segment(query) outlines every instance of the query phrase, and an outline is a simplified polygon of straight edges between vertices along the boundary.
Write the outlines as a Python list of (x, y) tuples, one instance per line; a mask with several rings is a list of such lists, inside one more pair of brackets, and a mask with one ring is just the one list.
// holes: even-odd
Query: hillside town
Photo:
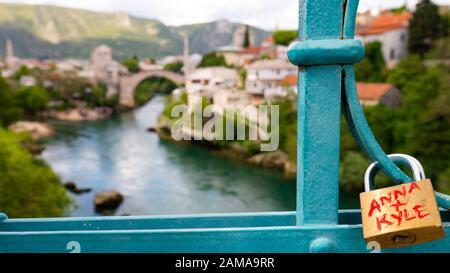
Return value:
[[(225, 59), (224, 65), (216, 66), (198, 67), (202, 60), (203, 56), (199, 54), (189, 54), (189, 40), (187, 36), (184, 43), (184, 54), (177, 56), (167, 56), (159, 60), (143, 59), (138, 61), (138, 73), (149, 71), (163, 71), (166, 66), (174, 63), (181, 62), (183, 66), (179, 73), (184, 75), (184, 86), (189, 96), (189, 105), (191, 109), (199, 97), (207, 97), (215, 104), (221, 107), (232, 104), (244, 105), (249, 103), (256, 105), (275, 98), (294, 98), (297, 91), (298, 81), (297, 68), (287, 60), (288, 45), (277, 44), (273, 36), (269, 36), (260, 44), (256, 46), (253, 32), (247, 26), (243, 26), (234, 32), (232, 44), (217, 48), (214, 52)], [(53, 71), (62, 75), (69, 72), (74, 72), (79, 78), (94, 84), (100, 83), (106, 85), (108, 98), (120, 94), (122, 86), (120, 82), (122, 78), (136, 72), (130, 72), (126, 66), (114, 60), (112, 49), (105, 45), (100, 45), (92, 51), (90, 60), (65, 59), (55, 60), (23, 59), (15, 55), (13, 41), (8, 39), (6, 45), (6, 56), (0, 63), (0, 68), (3, 77), (8, 78), (24, 67), (30, 70), (37, 69), (45, 71)], [(365, 43), (380, 42), (384, 59), (388, 67), (394, 67), (403, 58), (407, 56), (408, 24), (412, 14), (408, 11), (397, 13), (387, 11), (375, 16), (368, 12), (359, 14), (357, 21), (357, 37)], [(359, 83), (358, 88), (361, 101), (364, 105), (376, 105), (380, 103), (394, 107), (401, 103), (400, 94), (395, 86), (375, 83)], [(37, 79), (31, 75), (22, 75), (19, 80), (20, 86), (33, 86), (39, 84)], [(47, 79), (41, 84), (46, 88), (51, 87), (53, 83)], [(180, 89), (173, 94), (177, 95)]]
[[(185, 34), (183, 45), (183, 54), (166, 56), (160, 60), (131, 58), (121, 62), (114, 60), (112, 49), (104, 44), (93, 49), (90, 60), (66, 59), (54, 60), (22, 59), (14, 54), (13, 40), (8, 39), (6, 45), (6, 55), (1, 65), (3, 77), (8, 78), (20, 76), (17, 82), (24, 87), (41, 86), (50, 90), (59, 84), (52, 79), (71, 77), (84, 83), (80, 91), (71, 90), (68, 101), (55, 100), (51, 101), (52, 109), (43, 112), (41, 116), (65, 121), (97, 120), (107, 118), (117, 109), (133, 109), (146, 103), (157, 93), (171, 94), (168, 107), (173, 107), (185, 93), (188, 110), (193, 113), (196, 107), (203, 104), (214, 105), (223, 116), (227, 108), (234, 108), (242, 112), (250, 121), (257, 121), (257, 116), (246, 112), (246, 107), (285, 102), (290, 111), (295, 111), (298, 88), (298, 68), (289, 62), (287, 55), (289, 44), (296, 40), (296, 32), (285, 40), (277, 40), (276, 33), (265, 38), (260, 44), (256, 44), (255, 35), (249, 26), (243, 25), (233, 33), (231, 44), (221, 46), (204, 55), (190, 52), (190, 38)], [(409, 10), (399, 12), (383, 11), (376, 16), (369, 12), (359, 14), (356, 23), (356, 36), (367, 45), (379, 43), (383, 61), (388, 68), (393, 68), (408, 55), (408, 25), (412, 15)], [(381, 105), (394, 109), (399, 108), (402, 104), (402, 93), (393, 83), (363, 81), (357, 83), (358, 94), (362, 105), (366, 107)], [(277, 161), (277, 164), (265, 164), (289, 174), (295, 174), (295, 166), (291, 163), (293, 155), (289, 156), (289, 150), (265, 155), (273, 158), (267, 159), (259, 155), (256, 165), (264, 165), (261, 161)], [(94, 89), (101, 89), (105, 101), (112, 101), (115, 103), (90, 105), (86, 102), (91, 97)], [(168, 138), (160, 132), (169, 131), (173, 121), (161, 115), (159, 124), (150, 130), (159, 132), (160, 136)], [(153, 90), (146, 89), (144, 82), (156, 80), (160, 78), (170, 82), (171, 90), (159, 90), (163, 87), (157, 85)], [(37, 131), (46, 127), (38, 123), (22, 122), (11, 127)], [(20, 73), (24, 70), (29, 71), (46, 71), (50, 73), (37, 74), (42, 78), (36, 78), (34, 73)], [(199, 133), (191, 130), (188, 134), (193, 136)], [(42, 130), (42, 135), (47, 135), (46, 130)], [(249, 158), (248, 162), (253, 162), (255, 158)], [(285, 34), (290, 32), (280, 31)]]

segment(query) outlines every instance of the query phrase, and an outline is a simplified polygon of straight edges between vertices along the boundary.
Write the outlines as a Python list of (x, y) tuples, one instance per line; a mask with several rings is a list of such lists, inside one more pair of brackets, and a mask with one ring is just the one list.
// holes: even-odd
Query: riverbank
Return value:
[(40, 116), (45, 119), (54, 119), (60, 121), (74, 122), (89, 121), (96, 121), (103, 120), (110, 117), (114, 112), (112, 108), (106, 107), (97, 107), (93, 108), (81, 107), (75, 108), (62, 111), (52, 110), (48, 110), (41, 113)]
[(238, 142), (233, 142), (232, 144), (225, 146), (220, 146), (212, 142), (204, 140), (199, 141), (189, 140), (175, 141), (171, 135), (171, 121), (163, 116), (160, 116), (158, 120), (157, 126), (148, 129), (148, 131), (156, 133), (161, 140), (186, 145), (193, 145), (207, 149), (213, 153), (234, 160), (242, 162), (249, 165), (258, 167), (260, 168), (274, 170), (282, 172), (286, 178), (291, 179), (296, 177), (297, 166), (295, 162), (290, 161), (288, 155), (281, 150), (277, 150), (273, 152), (248, 153), (245, 147)]
[(54, 135), (55, 131), (54, 131), (53, 127), (46, 123), (41, 122), (27, 121), (19, 121), (9, 126), (9, 129), (13, 132), (19, 134), (26, 133), (30, 134), (30, 137), (35, 141), (42, 140), (50, 137)]
[(25, 134), (26, 136), (22, 138), (21, 142), (21, 146), (31, 154), (35, 156), (42, 154), (46, 147), (38, 142), (49, 138), (55, 134), (54, 128), (50, 125), (46, 123), (30, 121), (21, 121), (13, 124), (8, 127), (9, 131), (19, 135)]
[(97, 107), (93, 108), (81, 107), (77, 107), (77, 108), (60, 111), (56, 110), (48, 110), (38, 113), (37, 120), (30, 121), (26, 120), (19, 121), (14, 123), (7, 128), (14, 133), (21, 134), (26, 133), (30, 135), (32, 141), (38, 141), (47, 139), (53, 136), (56, 132), (49, 122), (53, 120), (67, 122), (97, 121), (104, 120), (112, 116), (114, 109), (107, 107)]
[(36, 141), (48, 138), (55, 134), (53, 127), (47, 122), (53, 120), (68, 122), (97, 121), (104, 120), (112, 116), (114, 109), (107, 107), (97, 107), (93, 108), (81, 107), (77, 107), (77, 108), (60, 111), (56, 110), (47, 110), (39, 113), (38, 116), (39, 121), (19, 121), (9, 126), (10, 130), (16, 133), (29, 133), (32, 139)]

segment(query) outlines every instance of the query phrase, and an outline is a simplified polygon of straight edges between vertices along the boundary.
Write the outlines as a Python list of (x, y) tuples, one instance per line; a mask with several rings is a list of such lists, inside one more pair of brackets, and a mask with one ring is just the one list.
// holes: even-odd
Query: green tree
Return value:
[(86, 86), (84, 98), (90, 107), (99, 107), (106, 106), (115, 108), (117, 106), (115, 103), (115, 99), (114, 97), (110, 98), (107, 97), (107, 87), (103, 84), (99, 84), (87, 87)]
[(434, 41), (438, 38), (443, 36), (447, 30), (446, 20), (440, 15), (438, 7), (430, 0), (421, 0), (417, 5), (414, 13), (409, 25), (409, 49), (411, 53), (417, 54), (423, 57), (431, 48)]
[(423, 64), (419, 56), (417, 55), (409, 55), (408, 57), (400, 61), (396, 68), (389, 71), (387, 78), (387, 82), (394, 84), (398, 88), (402, 91), (406, 85), (414, 81), (422, 75), (426, 73), (426, 68)]
[(139, 84), (135, 91), (135, 100), (138, 105), (143, 105), (148, 102), (152, 97), (158, 93), (163, 94), (169, 94), (178, 87), (177, 85), (171, 81), (165, 78), (150, 78), (145, 80)]
[(270, 55), (266, 54), (262, 54), (264, 55), (261, 55), (259, 59), (262, 60), (269, 60), (273, 59)]
[(400, 90), (402, 94), (402, 107), (399, 112), (398, 121), (395, 126), (396, 142), (399, 146), (397, 148), (406, 152), (413, 153), (413, 147), (416, 146), (416, 139), (411, 135), (414, 131), (418, 130), (419, 126), (417, 122), (424, 113), (429, 110), (429, 102), (434, 99), (438, 95), (440, 88), (442, 71), (438, 68), (428, 69), (422, 65), (417, 57), (412, 56), (402, 61), (397, 68), (393, 70), (389, 73), (388, 80), (396, 85)]
[(126, 59), (121, 62), (123, 66), (124, 65), (127, 68), (129, 72), (133, 73), (137, 73), (140, 71), (139, 62), (139, 58), (135, 55)]
[(247, 25), (245, 25), (244, 39), (243, 43), (243, 47), (246, 48), (247, 48), (251, 46), (250, 37), (250, 27)]
[(164, 70), (171, 72), (177, 73), (181, 73), (183, 66), (184, 65), (182, 61), (178, 61), (170, 63), (169, 63), (164, 66)]
[(382, 51), (382, 44), (379, 42), (372, 42), (365, 45), (366, 54), (364, 59), (360, 63), (355, 66), (356, 80), (362, 82), (382, 82), (385, 80), (387, 71), (385, 62)]
[(16, 81), (20, 80), (22, 76), (28, 76), (32, 75), (32, 72), (27, 66), (23, 65), (13, 74), (12, 78), (16, 80)]
[(401, 109), (395, 122), (395, 138), (397, 150), (416, 156), (423, 164), (427, 172), (428, 176), (434, 180), (449, 167), (450, 157), (450, 113), (449, 111), (450, 99), (449, 95), (450, 85), (449, 67), (438, 67), (428, 68), (424, 66), (418, 56), (410, 56), (399, 63), (398, 67), (389, 72), (388, 80), (398, 86), (402, 92), (403, 104)]
[(396, 140), (397, 128), (397, 122), (400, 113), (397, 109), (393, 109), (389, 107), (382, 105), (364, 107), (364, 112), (369, 123), (373, 131), (376, 138), (385, 151), (389, 153), (393, 153), (397, 144)]
[(188, 94), (185, 92), (183, 92), (179, 98), (177, 99), (179, 100), (172, 100), (174, 99), (170, 96), (167, 97), (166, 106), (164, 110), (163, 111), (163, 116), (169, 119), (173, 118), (172, 117), (172, 111), (176, 106), (183, 105), (187, 105), (188, 103)]
[(0, 76), (0, 127), (6, 127), (18, 120), (22, 117), (23, 113), (22, 109), (16, 106), (15, 103), (14, 97), (10, 89), (8, 84), (5, 79)]
[(74, 107), (73, 101), (84, 97), (87, 88), (92, 88), (92, 84), (87, 81), (86, 79), (82, 79), (75, 75), (68, 73), (61, 75), (57, 73), (51, 72), (44, 72), (41, 78), (44, 80), (48, 80), (52, 82), (52, 86), (48, 88), (49, 95), (51, 100), (59, 100), (64, 102), (64, 106), (59, 110), (63, 110)]
[(39, 112), (46, 109), (49, 101), (49, 96), (46, 90), (40, 87), (34, 86), (32, 87), (21, 87), (14, 92), (14, 96), (16, 105), (23, 109), (26, 114), (30, 116), (33, 116)]
[(393, 13), (400, 14), (398, 13), (408, 12), (408, 9), (406, 5), (405, 5), (395, 8), (389, 10)]
[(247, 71), (246, 69), (242, 69), (240, 70), (239, 71), (239, 76), (242, 84), (241, 85), (243, 90), (245, 90), (246, 86), (247, 75)]
[(279, 30), (273, 32), (273, 36), (274, 40), (277, 45), (282, 45), (286, 46), (288, 45), (297, 38), (298, 32), (295, 30)]
[(363, 182), (364, 174), (370, 164), (369, 160), (359, 152), (348, 152), (341, 163), (340, 172), (340, 186), (344, 191), (351, 192), (363, 192)]
[(279, 106), (279, 127), (280, 147), (282, 151), (286, 153), (291, 161), (295, 162), (297, 155), (296, 151), (297, 149), (297, 113), (296, 109), (291, 101), (283, 99), (280, 99), (271, 103)]
[(446, 194), (450, 194), (450, 166), (446, 171), (442, 172), (439, 177), (437, 183), (437, 189), (442, 192)]
[(58, 217), (63, 216), (68, 208), (70, 201), (63, 186), (59, 178), (44, 161), (35, 158), (21, 147), (22, 138), (10, 132), (0, 129), (0, 211), (4, 212), (12, 218), (28, 218), (51, 217)]
[(225, 66), (228, 66), (224, 57), (222, 54), (215, 52), (210, 52), (203, 56), (202, 60), (199, 66), (200, 67), (204, 68), (205, 67)]
[[(416, 109), (414, 114), (410, 114), (411, 120), (407, 141), (411, 143), (409, 147), (412, 154), (416, 155), (421, 161), (427, 171), (427, 176), (434, 180), (437, 179), (440, 174), (445, 172), (450, 166), (450, 90), (450, 74), (448, 70), (440, 68), (431, 70), (422, 78), (423, 84), (415, 86), (417, 93), (411, 103), (410, 109)], [(431, 87), (425, 90), (426, 83)], [(429, 92), (429, 97), (425, 98)], [(430, 82), (434, 82), (431, 86)]]

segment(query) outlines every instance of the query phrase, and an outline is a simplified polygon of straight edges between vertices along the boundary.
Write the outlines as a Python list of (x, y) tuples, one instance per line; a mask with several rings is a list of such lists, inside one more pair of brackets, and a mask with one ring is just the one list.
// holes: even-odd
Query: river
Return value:
[(156, 97), (146, 105), (134, 111), (118, 115), (104, 121), (73, 123), (54, 123), (57, 134), (46, 143), (47, 150), (41, 155), (64, 181), (75, 181), (80, 188), (92, 188), (93, 192), (82, 195), (71, 195), (77, 206), (71, 210), (70, 216), (95, 216), (93, 201), (95, 193), (107, 190), (116, 190), (124, 195), (125, 201), (116, 212), (116, 215), (144, 215), (245, 212), (280, 211), (295, 211), (295, 181), (286, 179), (278, 172), (260, 169), (216, 155), (203, 148), (160, 141), (157, 135), (147, 132), (146, 129), (156, 124), (157, 116), (161, 113), (164, 103), (164, 97)]

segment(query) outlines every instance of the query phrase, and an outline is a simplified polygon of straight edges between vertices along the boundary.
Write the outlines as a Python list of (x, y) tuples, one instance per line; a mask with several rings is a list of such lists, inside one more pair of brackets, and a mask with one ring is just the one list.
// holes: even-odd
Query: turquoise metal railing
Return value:
[[(380, 162), (380, 168), (398, 182), (407, 182), (412, 180), (389, 160), (375, 139), (367, 123), (358, 100), (355, 83), (353, 67), (364, 55), (364, 48), (361, 42), (353, 39), (358, 0), (300, 0), (300, 41), (290, 47), (289, 59), (299, 66), (299, 108), (297, 212), (288, 213), (262, 213), (144, 217), (73, 218), (63, 219), (7, 219), (6, 215), (0, 214), (0, 252), (103, 252), (107, 253), (130, 252), (190, 253), (195, 252), (231, 253), (298, 252), (369, 252), (362, 234), (360, 210), (338, 211), (339, 189), (340, 118), (342, 111), (358, 143), (371, 159)], [(386, 252), (450, 252), (450, 237), (442, 240), (405, 248), (386, 250)], [(441, 211), (446, 232), (450, 232), (450, 211)], [(438, 193), (437, 197), (441, 207), (449, 209), (449, 197)]]

